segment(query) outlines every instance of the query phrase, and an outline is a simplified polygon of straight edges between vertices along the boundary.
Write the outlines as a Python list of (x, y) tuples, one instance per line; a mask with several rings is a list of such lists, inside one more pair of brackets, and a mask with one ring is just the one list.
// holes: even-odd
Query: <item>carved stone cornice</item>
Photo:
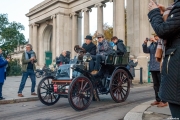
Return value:
[(85, 8), (80, 11), (82, 12), (92, 12), (92, 9), (90, 8)]
[(51, 19), (55, 19), (56, 18), (56, 14), (55, 14), (51, 16)]
[(69, 14), (70, 17), (74, 16), (78, 16), (79, 14), (75, 12)]
[(35, 23), (34, 22), (33, 26), (39, 27), (39, 24)]
[(104, 3), (98, 3), (93, 6), (97, 8), (100, 7), (106, 7), (106, 4)]

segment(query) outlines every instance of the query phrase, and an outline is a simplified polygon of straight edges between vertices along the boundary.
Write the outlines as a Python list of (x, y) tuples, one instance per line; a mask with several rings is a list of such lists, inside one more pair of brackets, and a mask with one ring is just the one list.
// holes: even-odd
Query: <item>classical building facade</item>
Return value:
[[(125, 33), (127, 33), (127, 46), (130, 46), (130, 50), (131, 54), (136, 56), (139, 61), (138, 67), (143, 67), (143, 77), (146, 81), (147, 77), (147, 66), (148, 56), (142, 52), (142, 44), (145, 38), (150, 36), (153, 31), (148, 21), (147, 15), (148, 11), (148, 4), (149, 0), (127, 0), (126, 9), (126, 19), (127, 29), (125, 29), (125, 0), (44, 0), (43, 2), (30, 9), (29, 13), (26, 14), (27, 17), (29, 17), (29, 41), (33, 46), (34, 51), (37, 53), (38, 61), (38, 65), (41, 66), (45, 63), (45, 51), (52, 51), (54, 57), (59, 56), (62, 50), (69, 50), (72, 52), (72, 56), (76, 55), (75, 54), (73, 49), (76, 44), (81, 44), (81, 34), (83, 29), (84, 36), (90, 33), (89, 15), (93, 7), (97, 8), (97, 29), (98, 33), (103, 33), (103, 7), (105, 7), (107, 2), (113, 2), (113, 25), (114, 35), (124, 40), (125, 40)], [(157, 0), (157, 2), (166, 5), (170, 4), (173, 0)], [(84, 14), (84, 28), (82, 28), (82, 14)], [(137, 80), (139, 75), (137, 71)]]

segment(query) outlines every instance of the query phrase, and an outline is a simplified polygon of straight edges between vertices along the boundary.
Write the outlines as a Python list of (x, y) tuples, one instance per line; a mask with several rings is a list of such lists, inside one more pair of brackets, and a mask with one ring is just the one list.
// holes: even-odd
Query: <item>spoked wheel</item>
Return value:
[(118, 103), (120, 102), (124, 102), (127, 98), (129, 94), (130, 90), (130, 82), (128, 74), (125, 70), (121, 69), (117, 69), (119, 70), (116, 70), (112, 77), (112, 79), (110, 85), (110, 93), (113, 100)]
[(68, 99), (70, 104), (72, 108), (78, 111), (84, 110), (88, 108), (91, 103), (93, 95), (93, 87), (92, 83), (88, 78), (84, 77), (80, 76), (82, 77), (78, 77), (74, 79), (70, 85), (68, 93)]
[(38, 91), (37, 89), (38, 95), (38, 96), (41, 102), (44, 104), (49, 106), (54, 104), (60, 99), (60, 95), (55, 93), (54, 92), (53, 85), (52, 83), (53, 77), (49, 76), (44, 78), (40, 81), (40, 82), (38, 86)]
[(40, 78), (42, 76), (40, 72), (36, 71), (35, 74), (37, 78)]

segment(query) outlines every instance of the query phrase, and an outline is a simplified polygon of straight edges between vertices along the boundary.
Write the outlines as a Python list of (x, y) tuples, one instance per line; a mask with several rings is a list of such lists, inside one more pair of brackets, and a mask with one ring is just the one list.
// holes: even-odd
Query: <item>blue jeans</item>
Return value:
[(97, 54), (97, 55), (92, 57), (93, 61), (96, 61), (94, 68), (94, 70), (95, 70), (99, 71), (101, 64), (102, 61), (105, 60), (105, 56), (103, 55), (101, 55)]
[(2, 91), (3, 83), (0, 83), (0, 97), (2, 97)]
[(20, 85), (18, 93), (22, 93), (23, 90), (27, 79), (28, 77), (29, 75), (32, 83), (31, 89), (31, 93), (35, 92), (36, 80), (36, 79), (35, 75), (34, 70), (29, 69), (25, 72), (23, 72), (23, 73)]

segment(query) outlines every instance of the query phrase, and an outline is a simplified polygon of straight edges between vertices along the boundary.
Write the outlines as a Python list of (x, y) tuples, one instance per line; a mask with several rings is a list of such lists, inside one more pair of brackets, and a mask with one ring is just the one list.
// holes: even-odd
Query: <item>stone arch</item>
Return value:
[(52, 42), (52, 32), (53, 26), (51, 25), (47, 25), (44, 30), (43, 33), (43, 44), (42, 44), (44, 49), (44, 53), (46, 51), (52, 51), (52, 46), (51, 48)]

